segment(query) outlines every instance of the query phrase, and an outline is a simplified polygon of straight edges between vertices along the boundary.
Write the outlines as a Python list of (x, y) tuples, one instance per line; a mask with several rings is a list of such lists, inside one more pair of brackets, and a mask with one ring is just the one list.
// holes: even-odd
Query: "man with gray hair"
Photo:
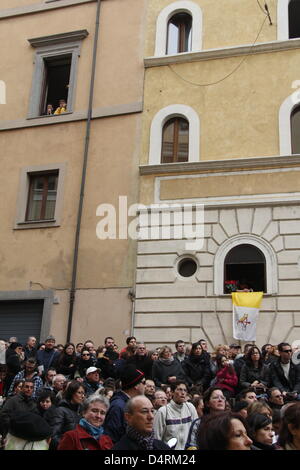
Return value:
[(126, 404), (124, 414), (128, 425), (126, 429), (126, 434), (115, 445), (112, 450), (143, 450), (147, 451), (152, 450), (171, 450), (163, 441), (154, 438), (153, 426), (154, 414), (153, 406), (150, 400), (146, 396), (140, 395), (129, 400)]

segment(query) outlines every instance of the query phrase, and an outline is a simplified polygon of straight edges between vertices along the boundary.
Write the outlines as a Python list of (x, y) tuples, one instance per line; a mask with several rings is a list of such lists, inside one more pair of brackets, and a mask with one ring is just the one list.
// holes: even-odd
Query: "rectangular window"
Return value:
[(48, 105), (52, 104), (52, 114), (59, 106), (59, 101), (63, 100), (68, 104), (68, 96), (70, 77), (72, 55), (71, 54), (64, 56), (44, 58), (44, 75), (41, 93), (40, 115), (44, 115), (47, 114), (47, 109)]
[[(75, 99), (75, 94), (78, 62), (80, 54), (82, 40), (88, 35), (88, 30), (81, 30), (47, 36), (29, 39), (30, 45), (36, 49), (35, 62), (30, 100), (29, 113), (28, 117), (31, 118), (52, 114), (62, 114), (65, 112), (73, 112), (73, 107)], [(64, 101), (66, 105), (59, 104), (60, 101)], [(60, 107), (57, 113), (55, 112)]]
[(60, 226), (62, 214), (63, 200), (64, 181), (66, 170), (66, 163), (51, 164), (26, 167), (21, 169), (19, 191), (18, 196), (16, 220), (14, 228), (19, 229), (35, 228), (54, 227)]
[(26, 214), (26, 221), (50, 220), (54, 218), (57, 193), (58, 172), (55, 173), (43, 174), (36, 175), (36, 174), (29, 175), (30, 182), (29, 185), (29, 190)]

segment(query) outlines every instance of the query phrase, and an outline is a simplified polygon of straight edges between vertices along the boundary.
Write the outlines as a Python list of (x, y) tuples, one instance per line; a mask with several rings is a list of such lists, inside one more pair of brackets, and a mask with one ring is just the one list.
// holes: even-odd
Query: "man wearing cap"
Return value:
[(110, 407), (106, 415), (104, 426), (105, 433), (110, 436), (114, 443), (118, 442), (125, 433), (126, 429), (126, 423), (124, 415), (124, 410), (126, 403), (129, 399), (139, 395), (144, 395), (144, 388), (145, 378), (143, 373), (130, 364), (122, 369), (120, 376), (121, 380), (121, 390), (115, 392), (110, 401)]
[(55, 367), (57, 361), (60, 354), (60, 352), (54, 350), (55, 342), (56, 342), (55, 338), (51, 335), (49, 335), (45, 340), (45, 349), (43, 350), (39, 350), (37, 353), (37, 361), (39, 366), (43, 366), (44, 373), (51, 367)]
[(150, 400), (146, 397), (142, 395), (139, 395), (127, 401), (125, 408), (125, 418), (128, 425), (126, 429), (126, 432), (120, 440), (113, 448), (113, 450), (142, 450), (146, 451), (155, 450), (171, 450), (163, 441), (154, 438), (153, 426), (154, 414), (153, 406)]
[(89, 367), (86, 372), (86, 376), (83, 381), (83, 385), (85, 389), (86, 394), (86, 398), (96, 392), (99, 388), (103, 388), (103, 386), (101, 382), (100, 381), (100, 369), (99, 369), (95, 367)]

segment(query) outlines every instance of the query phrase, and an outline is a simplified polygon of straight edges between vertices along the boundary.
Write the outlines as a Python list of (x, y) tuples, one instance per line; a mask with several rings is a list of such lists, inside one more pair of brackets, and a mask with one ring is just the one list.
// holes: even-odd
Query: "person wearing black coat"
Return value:
[(145, 377), (145, 379), (152, 379), (152, 370), (153, 360), (148, 356), (145, 345), (144, 343), (137, 343), (135, 354), (129, 358), (126, 362), (132, 364), (136, 367), (136, 369), (140, 370), (144, 373)]
[(188, 385), (201, 385), (204, 392), (208, 388), (212, 377), (211, 374), (209, 364), (203, 353), (200, 343), (193, 343), (189, 356), (183, 361), (182, 366), (188, 381)]
[(63, 374), (66, 378), (71, 379), (75, 378), (74, 377), (75, 372), (77, 368), (77, 359), (75, 349), (75, 345), (72, 343), (66, 343), (63, 349), (58, 358), (56, 367), (57, 371), (59, 374)]
[(82, 349), (81, 354), (79, 358), (77, 356), (77, 366), (76, 371), (74, 376), (75, 378), (79, 377), (83, 378), (86, 376), (86, 372), (88, 368), (95, 366), (96, 360), (87, 349)]
[(127, 401), (125, 409), (125, 418), (128, 425), (126, 429), (126, 433), (121, 438), (114, 446), (111, 450), (128, 450), (132, 451), (139, 450), (149, 451), (154, 450), (171, 450), (163, 441), (154, 438), (153, 425), (153, 406), (150, 400), (143, 395), (139, 395)]
[(163, 385), (167, 385), (178, 380), (182, 380), (185, 383), (187, 379), (183, 370), (181, 363), (173, 357), (171, 348), (164, 346), (160, 351), (158, 360), (153, 362), (152, 373), (152, 377), (157, 387), (161, 387)]
[[(291, 346), (287, 343), (280, 343), (278, 346), (280, 357), (269, 366), (270, 374), (270, 379), (272, 387), (276, 387), (285, 395), (289, 392), (297, 392), (299, 397), (300, 391), (300, 365), (296, 365), (291, 361), (292, 351)], [(288, 378), (286, 378), (285, 369), (288, 375)]]
[(33, 400), (32, 396), (34, 388), (34, 385), (32, 381), (28, 379), (24, 383), (20, 392), (14, 396), (7, 399), (4, 404), (0, 411), (0, 434), (5, 436), (8, 430), (10, 421), (15, 414), (19, 412), (29, 412), (38, 413), (37, 406), (35, 400)]
[(245, 388), (254, 387), (266, 390), (269, 385), (269, 368), (264, 362), (260, 351), (258, 347), (254, 346), (249, 349), (249, 350), (246, 356), (245, 364), (244, 364), (240, 373), (240, 385), (242, 389)]
[(64, 393), (64, 397), (54, 412), (49, 416), (46, 412), (44, 417), (48, 423), (49, 423), (53, 430), (52, 438), (50, 446), (50, 450), (56, 450), (59, 442), (63, 434), (68, 431), (75, 429), (81, 418), (81, 405), (84, 399), (85, 393), (82, 384), (75, 380), (72, 380), (69, 384)]
[(19, 372), (22, 370), (22, 365), (24, 358), (23, 347), (21, 343), (15, 342), (10, 344), (11, 353), (6, 357), (7, 374), (6, 379), (6, 390), (8, 391), (12, 382), (14, 378), (17, 374)]

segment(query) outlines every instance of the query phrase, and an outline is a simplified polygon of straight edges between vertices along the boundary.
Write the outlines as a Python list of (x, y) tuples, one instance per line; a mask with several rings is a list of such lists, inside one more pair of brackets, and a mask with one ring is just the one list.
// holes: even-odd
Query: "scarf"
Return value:
[(94, 426), (87, 421), (83, 418), (81, 418), (79, 422), (79, 425), (83, 427), (87, 432), (89, 434), (97, 440), (98, 440), (101, 435), (104, 434), (104, 430), (102, 426), (98, 427)]
[(172, 357), (168, 359), (161, 358), (157, 359), (165, 365), (169, 365), (172, 364), (173, 360), (174, 362), (174, 357)]
[(134, 428), (130, 426), (127, 426), (126, 433), (127, 436), (138, 444), (141, 450), (153, 450), (154, 440), (154, 431), (153, 431), (148, 435), (146, 436), (141, 434)]

